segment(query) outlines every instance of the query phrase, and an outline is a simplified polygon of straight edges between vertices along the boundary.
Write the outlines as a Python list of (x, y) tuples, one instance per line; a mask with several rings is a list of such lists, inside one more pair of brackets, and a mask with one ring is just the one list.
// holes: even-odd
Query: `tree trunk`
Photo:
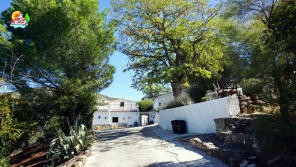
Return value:
[(284, 118), (288, 118), (289, 114), (288, 109), (286, 95), (285, 89), (283, 88), (284, 84), (281, 80), (281, 76), (282, 72), (277, 66), (274, 60), (273, 67), (273, 71), (275, 86), (277, 88), (279, 96), (278, 98), (278, 102), (280, 106), (280, 110), (281, 114)]
[(70, 126), (74, 126), (75, 124), (76, 119), (77, 115), (76, 117), (76, 113), (73, 109), (69, 109), (71, 110), (67, 113), (69, 113), (68, 117), (69, 123)]
[(173, 92), (174, 99), (178, 99), (176, 98), (181, 97), (183, 88), (183, 83), (177, 82), (179, 83), (171, 83), (171, 85)]
[[(77, 118), (77, 114), (76, 112), (77, 106), (75, 102), (75, 99), (70, 98), (69, 102), (68, 113), (68, 119), (70, 127), (75, 125), (75, 122)], [(69, 95), (72, 96), (74, 95)]]

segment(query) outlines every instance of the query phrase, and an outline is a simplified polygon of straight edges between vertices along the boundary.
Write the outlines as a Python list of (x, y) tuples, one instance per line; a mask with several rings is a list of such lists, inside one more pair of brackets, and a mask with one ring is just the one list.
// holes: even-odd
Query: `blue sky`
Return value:
[[(132, 72), (127, 72), (123, 73), (128, 61), (128, 57), (120, 52), (116, 51), (111, 57), (110, 60), (110, 64), (114, 66), (115, 66), (116, 70), (115, 75), (114, 73), (113, 83), (107, 88), (100, 92), (101, 94), (106, 95), (112, 97), (123, 97), (131, 100), (135, 100), (137, 101), (141, 99), (144, 95), (141, 92), (131, 88), (132, 80)], [(10, 2), (13, 0), (0, 0), (0, 12), (1, 12), (9, 7), (10, 7)], [(110, 0), (101, 0), (100, 3), (100, 8), (101, 10), (105, 8), (110, 8)], [(33, 17), (35, 16), (31, 16), (29, 17)]]

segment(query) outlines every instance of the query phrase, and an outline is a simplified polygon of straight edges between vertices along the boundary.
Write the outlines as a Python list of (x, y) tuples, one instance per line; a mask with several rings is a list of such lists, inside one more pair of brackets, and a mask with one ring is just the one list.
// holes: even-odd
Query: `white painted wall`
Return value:
[(163, 129), (168, 130), (172, 130), (171, 121), (174, 120), (185, 120), (187, 125), (187, 131), (190, 133), (202, 133), (200, 134), (209, 133), (215, 133), (216, 129), (214, 119), (218, 118), (222, 118), (229, 117), (236, 115), (240, 112), (239, 105), (239, 101), (236, 95), (231, 97), (227, 97), (190, 105), (175, 108), (171, 109), (161, 110), (159, 113), (159, 124)]
[[(126, 100), (128, 99), (119, 98), (121, 99), (116, 99), (108, 102), (108, 105), (101, 106), (97, 106), (97, 110), (102, 111), (107, 111), (109, 107), (111, 110), (112, 111), (137, 111), (138, 109), (136, 103), (136, 101)], [(124, 106), (120, 106), (121, 101), (122, 102), (124, 102)]]
[[(116, 123), (112, 123), (112, 117), (118, 117), (118, 123), (126, 123), (133, 126), (135, 121), (137, 121), (139, 125), (140, 124), (139, 119), (139, 112), (110, 112), (111, 119), (111, 123), (114, 124), (118, 124)], [(96, 111), (94, 114), (93, 125), (104, 124), (108, 124), (108, 112), (102, 111)], [(100, 115), (100, 120), (99, 118)]]
[(155, 100), (153, 104), (153, 109), (156, 110), (161, 107), (165, 105), (171, 101), (174, 100), (173, 94), (172, 93), (168, 93), (170, 94), (167, 94), (160, 96), (156, 99)]

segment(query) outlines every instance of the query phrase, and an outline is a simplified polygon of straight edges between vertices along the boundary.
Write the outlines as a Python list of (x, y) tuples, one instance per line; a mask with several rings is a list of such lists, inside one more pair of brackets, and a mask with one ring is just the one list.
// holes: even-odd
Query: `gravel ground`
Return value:
[(176, 141), (175, 138), (180, 137), (185, 135), (180, 135), (174, 134), (170, 131), (165, 131), (155, 124), (154, 126), (131, 128), (105, 131), (97, 133), (97, 141), (92, 147), (92, 153), (86, 162), (85, 167), (159, 167), (157, 166), (166, 167), (227, 167), (221, 161), (193, 148), (190, 146), (186, 146)]

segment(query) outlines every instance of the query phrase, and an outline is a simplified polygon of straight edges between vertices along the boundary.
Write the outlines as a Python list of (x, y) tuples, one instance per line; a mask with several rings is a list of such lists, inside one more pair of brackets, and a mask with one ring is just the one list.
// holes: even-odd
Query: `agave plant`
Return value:
[(48, 154), (47, 153), (48, 158), (52, 158), (51, 164), (54, 165), (55, 163), (63, 161), (72, 157), (78, 154), (82, 151), (86, 149), (94, 139), (94, 138), (90, 130), (86, 130), (88, 129), (82, 123), (79, 127), (77, 122), (74, 127), (71, 127), (69, 136), (66, 136), (62, 131), (58, 131), (58, 137), (52, 140), (50, 144), (50, 148)]

